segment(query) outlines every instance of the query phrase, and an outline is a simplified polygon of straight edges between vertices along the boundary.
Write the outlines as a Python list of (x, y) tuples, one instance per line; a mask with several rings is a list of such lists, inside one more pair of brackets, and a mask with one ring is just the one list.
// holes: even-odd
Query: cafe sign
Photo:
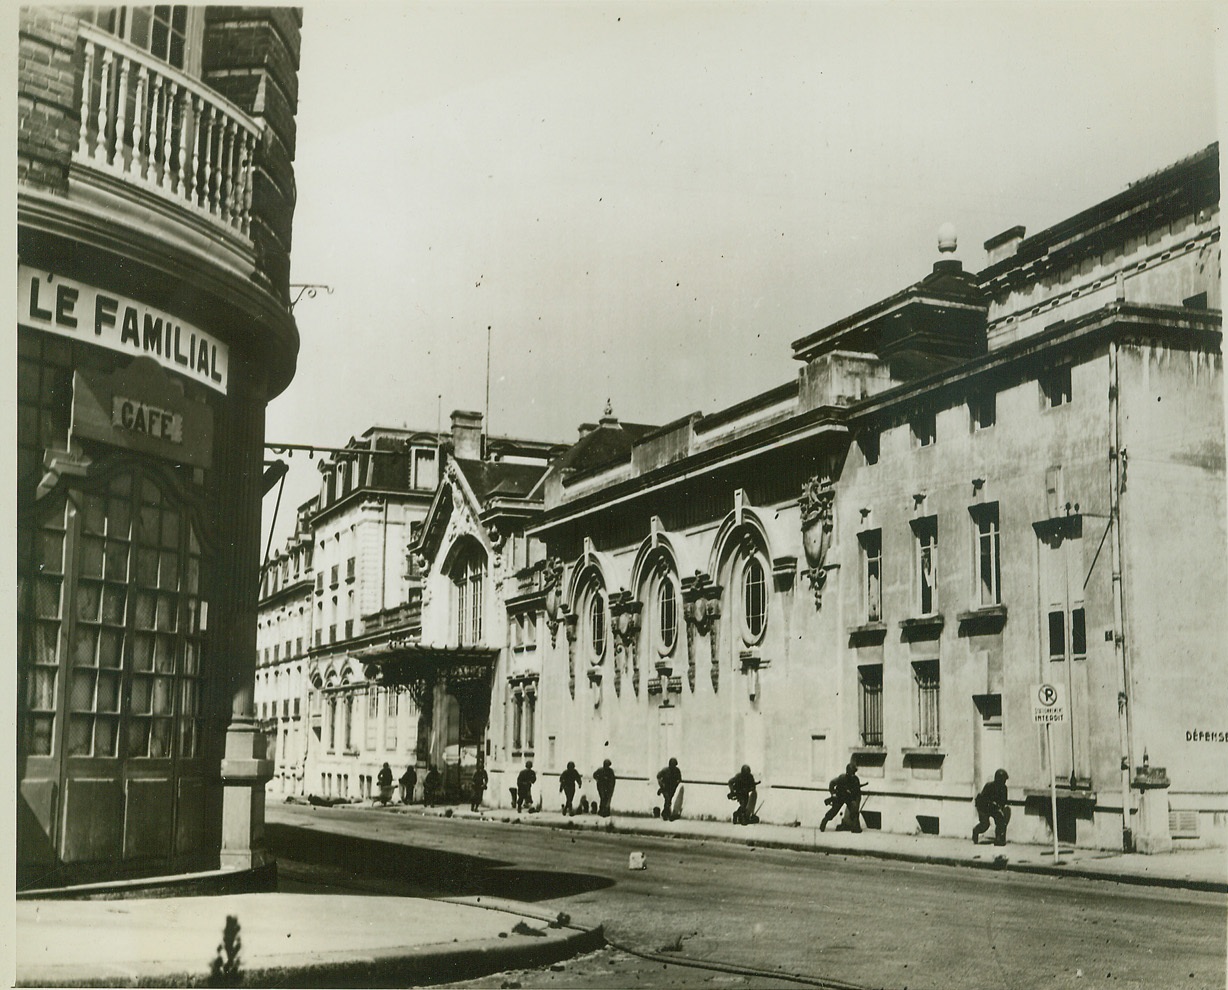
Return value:
[(206, 403), (191, 400), (185, 396), (183, 382), (169, 375), (151, 358), (143, 357), (110, 374), (78, 369), (74, 372), (71, 432), (74, 438), (95, 441), (179, 463), (204, 468), (211, 467), (213, 412)]
[(149, 357), (168, 370), (184, 376), (225, 395), (228, 384), (228, 346), (210, 334), (178, 318), (133, 299), (54, 274), (40, 271), (18, 264), (18, 324), (100, 346), (129, 355)]

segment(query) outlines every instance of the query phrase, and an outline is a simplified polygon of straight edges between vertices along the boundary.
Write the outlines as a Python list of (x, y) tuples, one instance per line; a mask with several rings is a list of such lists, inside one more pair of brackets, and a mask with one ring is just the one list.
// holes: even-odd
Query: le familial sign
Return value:
[(223, 394), (228, 391), (228, 346), (213, 336), (171, 315), (133, 299), (105, 291), (56, 274), (43, 272), (18, 264), (18, 323), (36, 329), (87, 342), (129, 355), (150, 357), (163, 367)]

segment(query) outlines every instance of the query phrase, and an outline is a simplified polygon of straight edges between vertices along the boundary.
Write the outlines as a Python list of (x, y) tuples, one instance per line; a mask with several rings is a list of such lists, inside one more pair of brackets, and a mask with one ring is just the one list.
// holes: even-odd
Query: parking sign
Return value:
[(1066, 702), (1065, 695), (1062, 685), (1055, 683), (1041, 683), (1032, 686), (1032, 695), (1033, 719), (1035, 723), (1050, 724), (1064, 721), (1066, 716)]

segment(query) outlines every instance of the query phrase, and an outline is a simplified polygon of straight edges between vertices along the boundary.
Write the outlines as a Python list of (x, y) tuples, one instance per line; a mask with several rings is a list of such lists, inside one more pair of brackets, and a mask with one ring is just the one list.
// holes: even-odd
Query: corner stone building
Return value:
[[(1228, 656), (1218, 146), (1213, 146), (1030, 238), (1018, 227), (988, 241), (988, 266), (975, 274), (947, 255), (920, 282), (793, 343), (798, 379), (711, 415), (695, 413), (658, 428), (622, 424), (609, 414), (551, 466), (532, 494), (542, 505), (522, 526), (531, 545), (523, 563), (501, 562), (524, 594), (503, 590), (509, 632), (487, 630), (480, 643), (493, 655), (532, 643), (532, 671), (494, 662), (487, 748), (495, 781), (533, 754), (545, 796), (556, 794), (558, 772), (573, 759), (593, 798), (592, 770), (609, 757), (619, 776), (614, 812), (651, 813), (656, 771), (675, 755), (684, 773), (683, 815), (728, 816), (725, 780), (746, 762), (759, 778), (763, 819), (816, 825), (828, 783), (851, 760), (870, 787), (864, 818), (869, 828), (967, 837), (976, 819), (972, 798), (999, 766), (1009, 769), (1013, 840), (1094, 846), (1158, 851), (1179, 843), (1223, 845), (1228, 831)], [(1065, 697), (1065, 719), (1047, 733), (1033, 718), (1040, 684)], [(1057, 777), (1057, 823), (1051, 822), (1050, 781)], [(506, 780), (486, 797), (506, 804)]]
[(252, 713), (265, 404), (287, 386), (295, 370), (299, 336), (287, 302), (301, 12), (294, 8), (168, 7), (25, 7), (20, 14), (18, 109), (18, 882), (24, 888), (194, 870), (260, 870), (264, 787), (269, 771)]

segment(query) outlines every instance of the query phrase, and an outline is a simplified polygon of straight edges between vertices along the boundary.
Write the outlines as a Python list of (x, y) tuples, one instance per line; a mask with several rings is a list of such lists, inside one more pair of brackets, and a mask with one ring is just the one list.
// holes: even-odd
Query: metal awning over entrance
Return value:
[(395, 642), (359, 652), (356, 657), (363, 665), (368, 678), (384, 686), (406, 686), (420, 707), (431, 686), (439, 684), (452, 691), (489, 686), (499, 651), (497, 647), (479, 646), (448, 646), (408, 642)]

